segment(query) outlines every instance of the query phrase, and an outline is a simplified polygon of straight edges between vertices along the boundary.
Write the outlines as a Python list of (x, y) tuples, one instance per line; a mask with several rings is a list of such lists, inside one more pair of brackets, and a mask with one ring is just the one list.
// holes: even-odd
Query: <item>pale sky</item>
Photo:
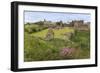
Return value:
[(84, 20), (86, 22), (90, 22), (91, 18), (91, 15), (90, 14), (80, 13), (69, 13), (65, 12), (67, 13), (59, 12), (45, 12), (31, 11), (24, 11), (24, 21), (25, 23), (29, 22), (33, 22), (42, 21), (45, 19), (48, 21), (50, 21), (54, 22), (62, 20), (64, 22), (69, 22), (73, 20)]

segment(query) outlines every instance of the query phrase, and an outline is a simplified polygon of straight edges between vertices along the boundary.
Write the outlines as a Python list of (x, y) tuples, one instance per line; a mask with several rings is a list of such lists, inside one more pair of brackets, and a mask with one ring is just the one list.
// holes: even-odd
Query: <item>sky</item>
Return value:
[(82, 13), (69, 13), (65, 12), (67, 13), (61, 12), (46, 12), (32, 11), (24, 11), (24, 21), (25, 23), (30, 22), (32, 22), (43, 21), (44, 19), (48, 21), (56, 22), (61, 20), (62, 21), (65, 23), (69, 22), (73, 20), (84, 20), (86, 22), (90, 22), (91, 18), (91, 15), (90, 14)]

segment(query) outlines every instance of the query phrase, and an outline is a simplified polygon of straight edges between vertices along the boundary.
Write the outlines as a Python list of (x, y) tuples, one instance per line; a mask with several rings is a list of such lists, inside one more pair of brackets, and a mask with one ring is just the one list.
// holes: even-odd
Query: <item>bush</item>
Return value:
[(25, 24), (24, 27), (25, 32), (28, 32), (29, 34), (40, 31), (48, 28), (46, 27), (45, 27), (35, 24)]

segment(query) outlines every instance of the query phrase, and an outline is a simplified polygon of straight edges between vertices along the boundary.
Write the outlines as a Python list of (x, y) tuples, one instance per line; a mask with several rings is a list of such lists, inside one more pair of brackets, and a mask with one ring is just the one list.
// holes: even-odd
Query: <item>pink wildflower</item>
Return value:
[(75, 49), (71, 48), (63, 48), (62, 50), (61, 48), (60, 55), (63, 56), (71, 56)]

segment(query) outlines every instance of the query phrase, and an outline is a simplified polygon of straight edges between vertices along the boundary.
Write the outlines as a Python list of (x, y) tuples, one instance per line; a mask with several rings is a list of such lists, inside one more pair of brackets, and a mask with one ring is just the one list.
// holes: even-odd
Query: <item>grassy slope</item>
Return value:
[(24, 58), (25, 56), (24, 61), (33, 61), (48, 60), (54, 60), (61, 59), (63, 58), (59, 56), (59, 52), (61, 48), (65, 46), (66, 42), (64, 40), (56, 39), (50, 41), (46, 41), (38, 37), (29, 36), (26, 32), (25, 35), (25, 39), (24, 43), (25, 45), (24, 56)]
[[(60, 39), (64, 37), (61, 35), (67, 32), (73, 32), (74, 30), (72, 28), (66, 27), (65, 28), (57, 30), (58, 29), (54, 29), (54, 32), (55, 36), (53, 37), (57, 38), (61, 38)], [(47, 33), (48, 29), (44, 29), (46, 30), (43, 30), (39, 32), (34, 33), (31, 35), (38, 37), (45, 38), (45, 37)]]
[[(74, 30), (67, 27), (66, 28), (59, 30), (54, 30), (55, 36), (56, 38), (55, 39), (50, 41), (46, 41), (43, 39), (41, 38), (44, 38), (47, 32), (47, 29), (43, 30), (39, 32), (33, 33), (32, 36), (30, 34), (26, 33), (25, 32), (24, 43), (25, 47), (24, 54), (24, 61), (36, 61), (51, 60), (58, 60), (65, 59), (69, 59), (68, 57), (64, 57), (64, 58), (59, 56), (60, 49), (64, 48), (62, 47), (67, 47), (67, 44), (73, 48), (76, 48), (78, 53), (77, 52), (77, 56), (74, 57), (74, 55), (72, 59), (80, 59), (89, 58), (90, 54), (89, 45), (89, 32), (85, 32), (83, 31), (77, 32), (75, 36), (72, 37), (72, 41), (76, 43), (74, 44), (73, 45), (69, 43), (70, 44), (66, 43), (67, 42), (61, 39), (62, 38), (64, 37), (60, 35), (63, 33), (68, 32), (73, 32)], [(77, 45), (78, 43), (78, 47)], [(77, 49), (78, 48), (80, 49)]]

